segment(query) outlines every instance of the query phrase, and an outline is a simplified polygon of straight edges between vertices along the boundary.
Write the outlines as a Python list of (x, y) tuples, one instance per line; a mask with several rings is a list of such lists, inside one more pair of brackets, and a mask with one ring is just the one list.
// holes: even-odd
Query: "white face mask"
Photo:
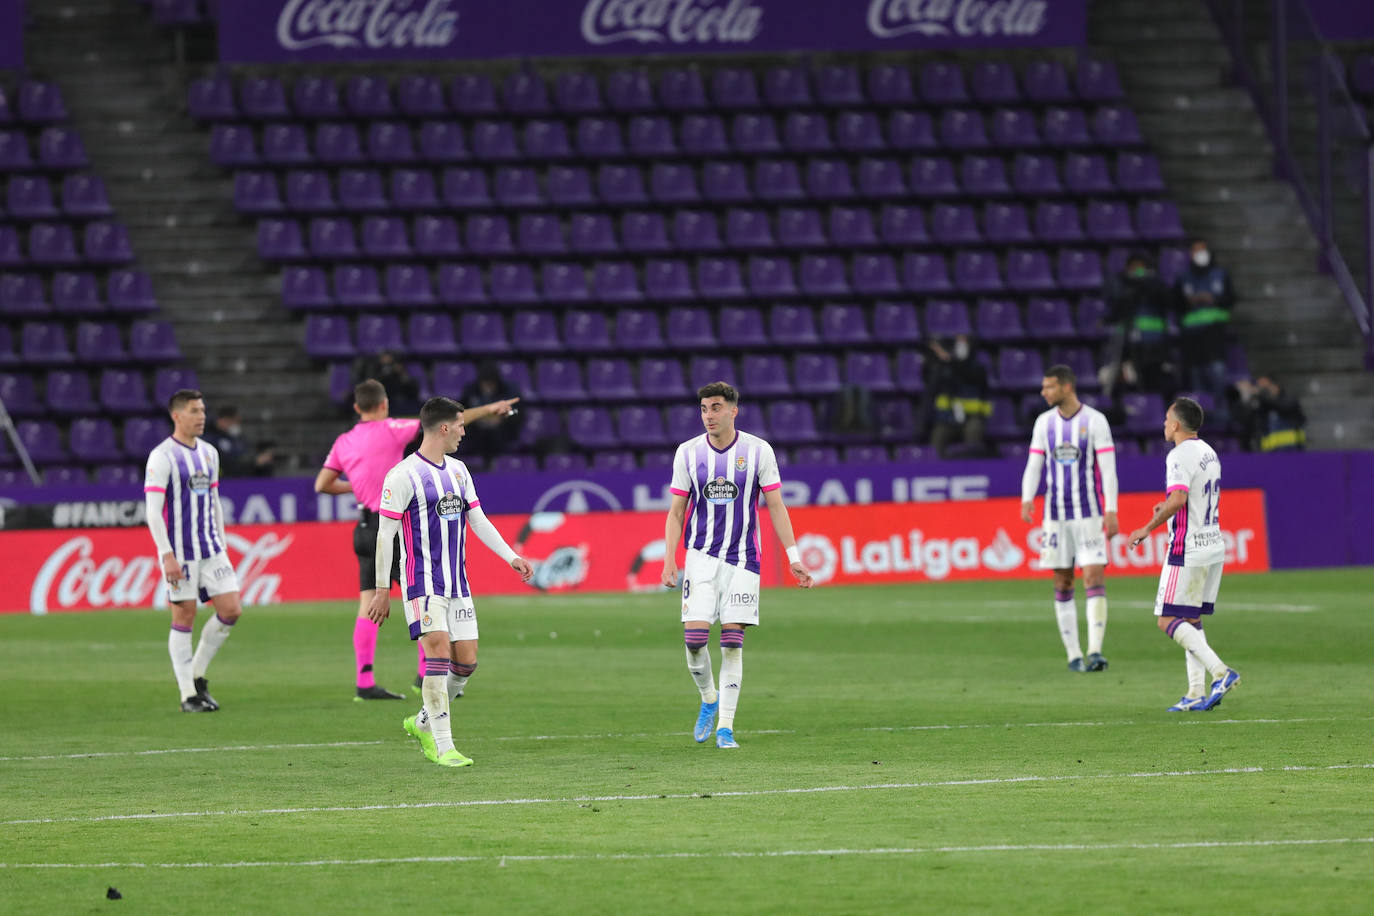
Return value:
[(970, 349), (969, 344), (966, 340), (959, 340), (955, 342), (953, 349), (953, 354), (956, 359), (963, 360), (969, 356)]
[(1211, 261), (1210, 252), (1205, 249), (1193, 252), (1191, 258), (1192, 262), (1199, 268), (1205, 268), (1209, 266)]

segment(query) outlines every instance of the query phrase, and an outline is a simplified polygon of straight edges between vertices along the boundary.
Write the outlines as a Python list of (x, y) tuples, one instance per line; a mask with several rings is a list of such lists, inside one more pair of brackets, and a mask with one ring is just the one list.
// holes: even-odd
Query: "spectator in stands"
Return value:
[(380, 382), (386, 390), (393, 414), (397, 416), (416, 416), (420, 408), (419, 384), (409, 373), (393, 352), (383, 350), (374, 355), (361, 356), (353, 363), (352, 380), (355, 386), (369, 379), (374, 379)]
[[(517, 409), (511, 408), (509, 419), (493, 414), (468, 422), (462, 450), (468, 454), (474, 454), (488, 459), (509, 449), (519, 437), (522, 418), (518, 414)], [(494, 362), (485, 361), (479, 365), (476, 378), (459, 395), (458, 400), (465, 404), (480, 404), (519, 398), (523, 394), (503, 378)]]
[(931, 443), (941, 458), (950, 457), (950, 447), (956, 439), (963, 443), (965, 457), (979, 457), (986, 454), (985, 429), (991, 410), (987, 369), (975, 358), (972, 342), (968, 336), (960, 334), (951, 340), (930, 342), (929, 351), (931, 356), (926, 365), (926, 383), (933, 419)]
[(236, 406), (226, 404), (218, 411), (212, 428), (204, 437), (219, 451), (221, 466), (221, 474), (226, 477), (271, 476), (275, 459), (273, 443), (262, 443), (254, 447), (243, 436), (241, 416)]
[(1300, 450), (1305, 447), (1305, 415), (1296, 397), (1292, 396), (1270, 377), (1262, 376), (1252, 382), (1243, 380), (1235, 385), (1238, 399), (1234, 417), (1243, 432), (1247, 448), (1261, 451)]
[(1195, 238), (1190, 247), (1190, 264), (1176, 282), (1177, 303), (1184, 363), (1188, 383), (1193, 389), (1211, 394), (1219, 405), (1224, 403), (1227, 384), (1226, 369), (1226, 349), (1231, 310), (1235, 299), (1229, 271), (1216, 262), (1205, 240)]
[(836, 435), (869, 438), (876, 431), (876, 420), (873, 407), (871, 393), (868, 389), (858, 385), (845, 384), (832, 397), (826, 408), (830, 431)]
[(1115, 325), (1110, 344), (1111, 355), (1103, 371), (1103, 385), (1109, 395), (1122, 383), (1129, 385), (1137, 383), (1146, 391), (1163, 393), (1174, 387), (1175, 368), (1170, 362), (1166, 321), (1173, 304), (1172, 293), (1159, 278), (1150, 257), (1142, 252), (1132, 252), (1121, 274), (1109, 279), (1106, 285), (1107, 323)]

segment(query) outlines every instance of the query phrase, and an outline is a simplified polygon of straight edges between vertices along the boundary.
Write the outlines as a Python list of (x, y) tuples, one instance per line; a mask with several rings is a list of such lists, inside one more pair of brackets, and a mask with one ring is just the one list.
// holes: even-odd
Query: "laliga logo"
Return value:
[(913, 33), (931, 37), (955, 35), (966, 37), (1028, 37), (1039, 33), (1046, 25), (1048, 0), (871, 0), (868, 11), (867, 22), (870, 32), (877, 38), (894, 38)]
[(797, 540), (801, 562), (811, 574), (816, 585), (832, 580), (838, 564), (838, 554), (830, 539), (821, 535), (805, 534)]
[(626, 40), (642, 43), (670, 43), (679, 44), (717, 42), (739, 44), (751, 42), (761, 34), (763, 10), (753, 5), (752, 0), (729, 0), (723, 5), (715, 5), (716, 0), (588, 0), (583, 12), (581, 29), (584, 40), (593, 45), (603, 45)]
[[(30, 612), (45, 615), (51, 608), (66, 609), (85, 606), (93, 608), (158, 606), (165, 601), (166, 589), (160, 565), (152, 556), (139, 555), (130, 560), (115, 556), (98, 561), (94, 557), (94, 543), (88, 535), (71, 538), (52, 552), (36, 575), (30, 592)], [(241, 586), (241, 595), (245, 604), (264, 604), (277, 602), (280, 576), (263, 572), (269, 561), (285, 552), (292, 542), (292, 536), (281, 538), (274, 533), (268, 533), (253, 542), (234, 534), (227, 534), (228, 546), (240, 554), (236, 570)]]
[(372, 49), (439, 48), (451, 44), (456, 36), (459, 12), (448, 10), (452, 0), (288, 0), (280, 13), (277, 25), (277, 39), (281, 47), (288, 50), (298, 50), (325, 45), (339, 49), (366, 47)]

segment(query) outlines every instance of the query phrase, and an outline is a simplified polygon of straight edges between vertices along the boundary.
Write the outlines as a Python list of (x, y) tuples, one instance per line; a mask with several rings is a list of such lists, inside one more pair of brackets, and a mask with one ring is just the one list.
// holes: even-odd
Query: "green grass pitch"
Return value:
[[(1052, 617), (1049, 581), (766, 592), (762, 626), (747, 635), (737, 752), (690, 740), (698, 700), (683, 663), (677, 600), (668, 594), (480, 599), (481, 665), (454, 714), (457, 744), (477, 765), (448, 771), (426, 763), (399, 723), (419, 701), (352, 703), (351, 604), (250, 608), (209, 672), (219, 714), (180, 714), (166, 653), (167, 615), (152, 611), (0, 617), (0, 913), (395, 913), (429, 910), (500, 913), (910, 913), (914, 912), (1143, 913), (1369, 912), (1374, 884), (1374, 569), (1227, 576), (1208, 636), (1243, 683), (1211, 714), (1166, 714), (1185, 686), (1182, 652), (1153, 626), (1154, 578), (1109, 578), (1108, 672), (1068, 673)], [(414, 678), (414, 652), (396, 602), (379, 644), (378, 681), (397, 688)]]

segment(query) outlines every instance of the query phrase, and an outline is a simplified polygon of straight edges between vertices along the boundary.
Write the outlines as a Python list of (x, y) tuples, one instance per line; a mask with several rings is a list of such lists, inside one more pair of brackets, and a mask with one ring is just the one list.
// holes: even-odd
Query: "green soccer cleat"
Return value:
[(448, 767), (461, 767), (473, 765), (473, 760), (465, 756), (460, 752), (455, 749), (451, 749), (432, 761), (441, 766)]
[(417, 739), (426, 758), (433, 762), (437, 762), (437, 750), (432, 733), (420, 728), (417, 723), (417, 714), (404, 718), (403, 727), (406, 732)]

